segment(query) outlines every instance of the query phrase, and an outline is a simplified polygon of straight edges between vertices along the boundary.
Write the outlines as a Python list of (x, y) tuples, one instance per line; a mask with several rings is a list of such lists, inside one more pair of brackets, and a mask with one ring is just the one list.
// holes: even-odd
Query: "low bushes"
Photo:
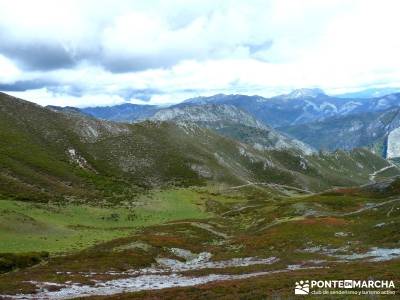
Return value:
[(30, 252), (28, 253), (15, 254), (13, 253), (0, 253), (0, 273), (5, 273), (13, 270), (19, 268), (24, 268), (32, 266), (37, 264), (49, 257), (49, 252)]

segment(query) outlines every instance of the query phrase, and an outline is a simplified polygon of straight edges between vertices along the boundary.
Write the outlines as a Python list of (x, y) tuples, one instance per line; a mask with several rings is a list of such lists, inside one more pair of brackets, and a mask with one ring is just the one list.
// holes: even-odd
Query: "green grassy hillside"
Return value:
[(66, 204), (48, 204), (16, 201), (12, 200), (0, 200), (0, 253), (5, 252), (18, 253), (44, 251), (55, 253), (76, 251), (93, 245), (99, 242), (128, 235), (146, 226), (187, 218), (204, 218), (212, 215), (205, 212), (204, 206), (198, 194), (190, 190), (173, 190), (154, 192), (138, 198), (136, 202), (130, 205), (115, 207), (101, 207), (88, 205)]
[(30, 200), (42, 202), (57, 200), (77, 201), (82, 200), (98, 203), (105, 201), (128, 201), (144, 191), (155, 187), (203, 185), (209, 182), (220, 182), (238, 185), (242, 183), (255, 182), (284, 184), (312, 190), (320, 190), (335, 185), (354, 185), (368, 182), (369, 174), (387, 165), (386, 161), (364, 150), (307, 156), (301, 153), (289, 150), (269, 151), (257, 150), (250, 146), (194, 125), (177, 124), (158, 122), (145, 122), (133, 125), (127, 124), (119, 124), (88, 118), (77, 114), (59, 113), (1, 93), (0, 98), (0, 193), (5, 197), (20, 200)]

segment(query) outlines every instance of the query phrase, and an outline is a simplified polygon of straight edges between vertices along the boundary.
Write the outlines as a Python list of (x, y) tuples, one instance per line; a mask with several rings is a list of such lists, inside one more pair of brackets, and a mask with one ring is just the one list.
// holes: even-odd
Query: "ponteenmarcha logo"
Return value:
[(300, 280), (295, 283), (295, 295), (307, 295), (311, 294), (315, 295), (322, 294), (341, 294), (364, 295), (395, 295), (395, 285), (393, 280)]
[(309, 280), (304, 280), (306, 281), (300, 280), (302, 281), (296, 282), (295, 287), (295, 294), (298, 295), (308, 295), (309, 293), (310, 284), (309, 286)]

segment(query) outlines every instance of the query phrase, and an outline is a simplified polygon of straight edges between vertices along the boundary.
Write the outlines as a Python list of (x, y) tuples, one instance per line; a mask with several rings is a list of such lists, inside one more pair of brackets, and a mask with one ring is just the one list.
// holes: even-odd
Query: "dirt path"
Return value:
[(215, 230), (212, 226), (208, 224), (195, 222), (190, 222), (191, 225), (196, 227), (207, 231), (213, 234), (223, 238), (226, 239), (230, 238), (230, 236), (226, 234)]
[(376, 182), (375, 179), (377, 175), (378, 174), (392, 168), (397, 168), (397, 166), (389, 162), (390, 164), (391, 165), (382, 168), (374, 172), (369, 175), (369, 179), (370, 181), (375, 183)]
[(351, 212), (339, 214), (330, 214), (330, 216), (348, 216), (358, 214), (368, 210), (380, 207), (390, 203), (396, 202), (400, 201), (400, 198), (396, 199), (394, 199), (390, 200), (380, 203), (362, 208), (358, 210)]
[(181, 221), (183, 222), (173, 222), (162, 224), (164, 225), (181, 224), (188, 224), (195, 227), (205, 230), (213, 234), (222, 238), (226, 239), (230, 238), (230, 236), (222, 232), (220, 232), (216, 230), (210, 225), (205, 223), (197, 222)]
[(270, 187), (275, 189), (282, 188), (289, 190), (294, 190), (300, 192), (309, 194), (313, 194), (314, 193), (306, 189), (297, 188), (297, 187), (279, 184), (273, 183), (254, 182), (247, 182), (249, 183), (237, 186), (230, 187), (229, 189), (238, 189), (249, 186), (255, 186), (260, 185)]
[(243, 206), (239, 208), (230, 210), (226, 212), (220, 215), (223, 217), (230, 214), (235, 213), (237, 213), (249, 208), (253, 208), (264, 207), (264, 204), (260, 205), (251, 205)]
[[(322, 213), (315, 216), (319, 217), (340, 217), (349, 216), (357, 214), (376, 208), (381, 207), (387, 204), (400, 201), (400, 198), (396, 199), (389, 200), (381, 203), (380, 203), (369, 206), (364, 207), (355, 211), (344, 213), (334, 213), (324, 214)], [(306, 217), (302, 216), (298, 216), (294, 217), (290, 217), (278, 219), (265, 226), (260, 229), (256, 230), (258, 231), (262, 231), (264, 230), (280, 224), (289, 222), (302, 220)], [(391, 210), (388, 214), (393, 210), (393, 206)]]

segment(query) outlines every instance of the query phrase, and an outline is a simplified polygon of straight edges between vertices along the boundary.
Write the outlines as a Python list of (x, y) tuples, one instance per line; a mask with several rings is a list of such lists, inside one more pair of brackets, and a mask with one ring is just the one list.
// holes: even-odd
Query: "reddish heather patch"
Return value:
[(362, 192), (362, 190), (360, 188), (356, 187), (350, 187), (348, 188), (339, 188), (325, 192), (323, 195), (330, 196), (357, 196), (361, 194)]
[(338, 218), (332, 217), (326, 217), (322, 218), (308, 218), (304, 220), (298, 221), (298, 223), (303, 224), (311, 225), (312, 224), (329, 225), (338, 226), (342, 226), (347, 224), (348, 223), (346, 220)]
[(279, 237), (280, 233), (277, 228), (271, 228), (267, 231), (256, 235), (243, 235), (236, 238), (235, 241), (236, 244), (241, 244), (245, 245), (248, 249), (258, 249), (263, 247), (267, 245), (269, 245), (275, 241), (277, 236)]
[(147, 240), (151, 245), (156, 246), (175, 245), (179, 245), (187, 243), (183, 238), (171, 236), (154, 235), (150, 235), (146, 237), (144, 237), (144, 240)]
[(334, 191), (339, 194), (351, 195), (355, 195), (359, 193), (360, 192), (360, 188), (339, 188)]

